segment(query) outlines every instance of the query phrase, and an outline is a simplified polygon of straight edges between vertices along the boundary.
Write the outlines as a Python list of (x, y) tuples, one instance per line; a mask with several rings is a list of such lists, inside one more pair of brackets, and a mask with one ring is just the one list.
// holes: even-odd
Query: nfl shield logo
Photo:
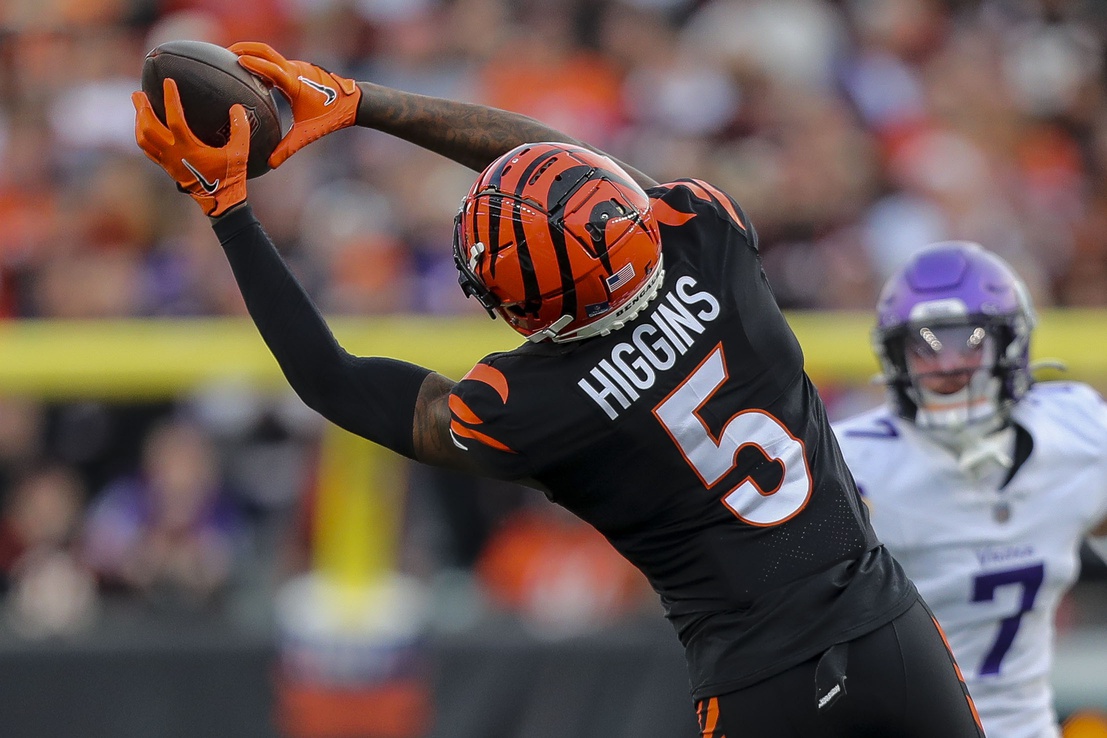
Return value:
[(610, 309), (610, 303), (605, 301), (601, 303), (591, 304), (585, 306), (585, 310), (587, 318), (592, 318), (604, 313)]

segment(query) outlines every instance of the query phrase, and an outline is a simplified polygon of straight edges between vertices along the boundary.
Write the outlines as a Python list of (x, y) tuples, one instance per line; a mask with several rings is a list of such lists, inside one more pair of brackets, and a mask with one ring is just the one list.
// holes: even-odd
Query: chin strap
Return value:
[(1012, 427), (1008, 426), (968, 443), (961, 450), (958, 460), (958, 466), (965, 473), (981, 478), (994, 471), (1008, 471), (1013, 465), (1013, 459), (1015, 435)]
[(557, 342), (559, 332), (573, 321), (573, 315), (563, 315), (546, 328), (527, 336), (527, 340), (534, 343), (539, 343), (548, 339)]
[(983, 433), (966, 430), (957, 433), (941, 432), (935, 430), (925, 431), (933, 440), (949, 449), (957, 458), (958, 466), (963, 473), (980, 481), (991, 474), (1005, 473), (1014, 465), (1015, 432), (1013, 426), (1007, 425), (997, 430)]
[(1090, 549), (1103, 561), (1107, 564), (1107, 535), (1094, 537), (1089, 536), (1085, 539)]

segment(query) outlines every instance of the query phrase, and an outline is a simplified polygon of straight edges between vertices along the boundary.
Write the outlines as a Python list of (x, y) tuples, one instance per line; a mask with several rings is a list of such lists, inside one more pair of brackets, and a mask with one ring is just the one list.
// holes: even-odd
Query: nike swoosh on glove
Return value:
[(276, 168), (300, 149), (312, 142), (334, 131), (354, 125), (362, 92), (354, 80), (342, 77), (308, 62), (288, 60), (266, 44), (257, 42), (238, 42), (227, 48), (239, 56), (239, 63), (248, 70), (278, 88), (289, 100), (292, 109), (293, 125), (268, 159), (270, 167)]
[(135, 140), (149, 158), (158, 164), (177, 182), (179, 189), (188, 194), (200, 205), (206, 215), (216, 217), (247, 199), (246, 176), (250, 137), (250, 128), (245, 108), (236, 104), (230, 108), (230, 134), (228, 143), (222, 148), (211, 147), (200, 141), (188, 128), (176, 83), (171, 77), (163, 81), (166, 123), (162, 124), (154, 112), (146, 95), (142, 92), (132, 93), (132, 102), (136, 110)]

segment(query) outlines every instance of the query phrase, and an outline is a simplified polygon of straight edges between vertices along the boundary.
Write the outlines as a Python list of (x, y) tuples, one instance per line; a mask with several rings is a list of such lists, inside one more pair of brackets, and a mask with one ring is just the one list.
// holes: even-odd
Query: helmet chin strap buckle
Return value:
[(573, 316), (569, 315), (563, 315), (545, 328), (526, 337), (529, 342), (540, 343), (548, 338), (552, 340), (556, 338), (559, 333), (563, 329), (573, 321)]
[(997, 468), (1006, 471), (1013, 465), (1014, 441), (1014, 429), (1009, 425), (985, 435), (980, 436), (965, 444), (960, 451), (958, 458), (958, 466), (964, 473), (977, 476), (987, 472), (989, 468)]

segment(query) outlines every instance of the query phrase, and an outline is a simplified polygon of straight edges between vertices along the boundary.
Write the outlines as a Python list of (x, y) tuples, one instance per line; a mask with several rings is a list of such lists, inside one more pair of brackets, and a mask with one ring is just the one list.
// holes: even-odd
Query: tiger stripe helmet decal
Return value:
[(657, 292), (663, 277), (659, 231), (646, 193), (612, 159), (579, 146), (557, 143), (539, 143), (522, 145), (500, 157), (484, 170), (462, 202), (455, 224), (453, 250), (462, 289), (530, 340), (563, 342), (611, 332), (631, 320)]

